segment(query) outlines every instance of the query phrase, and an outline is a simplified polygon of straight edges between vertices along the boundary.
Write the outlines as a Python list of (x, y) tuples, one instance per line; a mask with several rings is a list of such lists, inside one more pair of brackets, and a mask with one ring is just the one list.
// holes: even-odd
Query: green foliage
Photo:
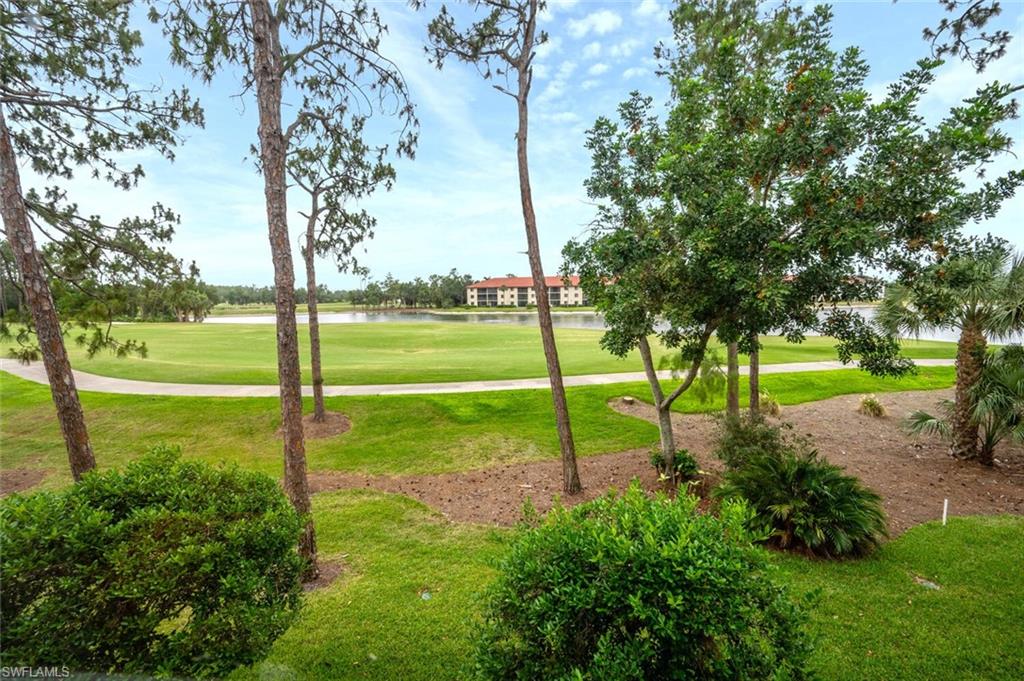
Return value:
[(803, 550), (826, 557), (839, 557), (863, 555), (876, 548), (887, 534), (886, 521), (879, 496), (862, 485), (857, 478), (844, 474), (841, 468), (826, 461), (814, 450), (789, 446), (780, 451), (750, 456), (742, 466), (727, 471), (722, 484), (715, 490), (715, 495), (726, 500), (742, 499), (749, 503), (755, 514), (750, 525), (754, 531), (764, 533), (769, 543), (780, 548)]
[[(1024, 347), (1018, 344), (1010, 344), (986, 356), (979, 381), (970, 389), (968, 396), (972, 417), (979, 427), (980, 448), (981, 460), (990, 462), (995, 449), (1005, 438), (1018, 443), (1024, 442)], [(907, 418), (907, 428), (913, 434), (936, 435), (947, 439), (952, 436), (952, 418), (954, 403), (949, 400), (943, 400), (939, 403), (941, 415), (934, 415), (921, 410), (916, 411)]]
[(718, 429), (714, 454), (730, 469), (737, 469), (746, 465), (751, 459), (764, 455), (780, 456), (784, 452), (800, 442), (786, 431), (792, 428), (789, 424), (776, 425), (770, 424), (761, 417), (743, 414), (737, 418), (726, 415), (719, 416)]
[(885, 417), (887, 412), (885, 408), (875, 395), (862, 395), (858, 408), (859, 413), (877, 418), (881, 418)]
[(3, 583), (2, 664), (35, 666), (62, 663), (75, 670), (219, 677), (237, 666), (260, 659), (289, 624), (299, 605), (302, 562), (295, 550), (301, 523), (274, 479), (234, 468), (216, 469), (201, 463), (180, 461), (177, 450), (160, 446), (122, 471), (89, 474), (79, 483), (61, 492), (9, 497), (0, 504), (0, 530), (4, 548), (0, 571)]
[[(145, 174), (142, 166), (131, 161), (150, 151), (172, 161), (184, 126), (203, 126), (203, 111), (185, 88), (171, 90), (139, 81), (143, 34), (133, 26), (133, 3), (65, 0), (17, 0), (0, 6), (3, 115), (15, 154), (34, 173), (26, 179), (23, 198), (31, 224), (41, 237), (40, 256), (50, 279), (67, 289), (59, 311), (96, 330), (116, 315), (124, 290), (148, 278), (163, 282), (182, 276), (182, 264), (165, 249), (179, 220), (176, 214), (158, 202), (148, 214), (106, 223), (101, 215), (85, 215), (67, 189), (74, 177), (92, 177), (124, 190), (133, 189)], [(120, 344), (106, 330), (81, 336), (92, 352), (106, 346), (120, 353), (137, 349), (130, 343)], [(13, 354), (24, 361), (39, 357), (34, 338), (25, 333)], [(0, 247), (0, 277), (16, 283), (10, 248)], [(15, 310), (0, 317), (0, 326), (17, 321), (31, 329), (32, 318), (22, 310)]]
[[(696, 460), (690, 452), (686, 449), (677, 449), (674, 455), (674, 459), (675, 479), (681, 481), (695, 480), (699, 475), (699, 467)], [(651, 464), (661, 476), (667, 476), (665, 459), (660, 447), (654, 447), (650, 452), (649, 456)]]
[(623, 496), (606, 496), (568, 510), (556, 507), (537, 527), (523, 529), (500, 565), (500, 576), (487, 594), (484, 626), (477, 645), (477, 674), (483, 678), (558, 679), (802, 679), (810, 645), (802, 630), (803, 615), (773, 578), (763, 553), (750, 545), (750, 536), (744, 527), (751, 516), (743, 504), (723, 504), (721, 518), (696, 512), (697, 499), (683, 495), (673, 500), (662, 495), (649, 499), (635, 482)]

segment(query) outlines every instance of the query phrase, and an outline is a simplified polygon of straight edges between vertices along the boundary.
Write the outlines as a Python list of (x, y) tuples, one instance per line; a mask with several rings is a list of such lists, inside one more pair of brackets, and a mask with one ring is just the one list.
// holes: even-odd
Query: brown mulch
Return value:
[(49, 471), (44, 469), (12, 468), (0, 470), (0, 496), (6, 496), (13, 493), (25, 491), (37, 485), (48, 475)]
[[(351, 428), (351, 421), (347, 416), (338, 412), (327, 411), (323, 422), (315, 422), (313, 414), (303, 415), (303, 423), (304, 435), (306, 439), (324, 439), (337, 436), (348, 432)], [(283, 437), (283, 429), (279, 427), (276, 433), (277, 437)]]
[(305, 592), (309, 592), (325, 588), (335, 581), (343, 572), (345, 567), (343, 560), (339, 559), (327, 559), (318, 561), (319, 574), (317, 579), (303, 583), (302, 587)]
[[(857, 414), (860, 395), (851, 395), (783, 408), (782, 419), (794, 425), (793, 432), (810, 436), (823, 456), (846, 469), (882, 496), (893, 535), (918, 524), (941, 517), (943, 499), (949, 498), (949, 515), (1024, 513), (1024, 447), (1003, 445), (997, 453), (997, 466), (990, 468), (950, 458), (946, 444), (935, 438), (917, 438), (906, 435), (901, 426), (905, 416), (915, 409), (931, 409), (951, 391), (920, 391), (877, 395), (889, 414), (883, 419)], [(551, 508), (555, 498), (561, 496), (561, 466), (558, 460), (500, 466), (483, 470), (435, 475), (379, 476), (327, 471), (310, 472), (310, 481), (313, 492), (352, 488), (370, 488), (410, 496), (434, 508), (452, 520), (510, 525), (518, 521), (527, 496), (541, 513)], [(640, 449), (579, 459), (579, 471), (586, 490), (580, 495), (561, 499), (567, 505), (594, 498), (611, 487), (622, 489), (635, 476), (649, 490), (661, 486), (647, 459), (647, 449)], [(702, 468), (713, 476), (721, 472), (721, 465), (711, 454), (715, 425), (710, 417), (698, 415), (674, 415), (677, 445), (692, 451)], [(609, 405), (620, 412), (655, 421), (654, 407), (639, 401), (630, 404), (614, 399)]]

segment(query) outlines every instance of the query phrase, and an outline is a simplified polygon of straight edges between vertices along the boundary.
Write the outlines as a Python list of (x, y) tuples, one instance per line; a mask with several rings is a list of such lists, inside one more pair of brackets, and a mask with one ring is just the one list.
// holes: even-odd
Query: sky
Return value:
[[(376, 280), (389, 273), (403, 280), (456, 268), (477, 278), (528, 273), (515, 155), (516, 102), (494, 90), (472, 67), (451, 61), (439, 72), (425, 57), (426, 25), (439, 3), (414, 12), (403, 0), (373, 3), (390, 28), (381, 50), (399, 66), (409, 85), (421, 127), (416, 159), (395, 161), (398, 178), (392, 192), (380, 192), (362, 205), (378, 219), (375, 237), (358, 256)], [(544, 267), (550, 274), (559, 270), (563, 244), (586, 231), (596, 211), (582, 187), (591, 165), (584, 143), (585, 133), (599, 115), (614, 116), (616, 107), (633, 89), (652, 95), (663, 111), (668, 87), (654, 73), (653, 49), (659, 40), (672, 41), (665, 0), (600, 1), (564, 0), (550, 3), (540, 25), (551, 37), (539, 50), (531, 99), (530, 167)], [(166, 45), (158, 30), (139, 18), (144, 37), (143, 65), (133, 80), (172, 86), (186, 83), (206, 109), (206, 128), (187, 130), (173, 164), (151, 153), (139, 155), (148, 173), (137, 189), (127, 192), (77, 177), (70, 190), (83, 209), (111, 220), (147, 212), (157, 200), (175, 209), (182, 219), (170, 249), (180, 258), (198, 263), (204, 280), (216, 284), (273, 284), (261, 180), (248, 156), (257, 128), (255, 102), (239, 95), (238, 81), (228, 72), (208, 85), (193, 81), (167, 61)], [(887, 85), (929, 52), (920, 29), (935, 25), (944, 14), (936, 0), (920, 2), (879, 0), (835, 3), (834, 45), (861, 47), (870, 68), (868, 90), (881, 96)], [(953, 59), (944, 66), (921, 108), (933, 122), (986, 81), (1024, 82), (1024, 0), (1005, 0), (997, 24), (1015, 35), (1006, 56), (978, 76), (969, 65)], [(992, 219), (969, 228), (970, 233), (999, 235), (1024, 251), (1024, 195), (1017, 195)], [(332, 261), (318, 261), (318, 280), (332, 288), (354, 288), (361, 284), (353, 275), (338, 273)], [(298, 259), (303, 195), (292, 191), (289, 197), (294, 253)], [(1022, 165), (1020, 158), (1010, 156), (990, 169), (990, 176)], [(1017, 119), (1007, 128), (1019, 149), (1024, 143), (1024, 123)], [(381, 122), (375, 126), (373, 142), (385, 142), (390, 129)], [(291, 119), (286, 101), (285, 124)]]

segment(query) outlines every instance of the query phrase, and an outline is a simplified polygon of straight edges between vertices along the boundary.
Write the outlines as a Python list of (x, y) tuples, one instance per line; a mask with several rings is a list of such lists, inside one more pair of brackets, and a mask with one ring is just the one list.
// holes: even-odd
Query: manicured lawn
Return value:
[[(353, 420), (353, 430), (337, 438), (307, 442), (309, 468), (385, 474), (445, 472), (480, 468), (495, 464), (557, 458), (558, 450), (549, 391), (541, 390), (457, 394), (328, 398), (327, 408), (344, 412)], [(181, 445), (185, 456), (213, 462), (229, 461), (279, 477), (282, 468), (280, 444), (274, 434), (281, 420), (276, 398), (184, 398), (82, 393), (87, 421), (100, 468), (119, 466), (161, 441)], [(2, 401), (0, 468), (41, 468), (53, 471), (44, 484), (51, 487), (69, 482), (66, 457), (48, 388), (0, 372), (0, 397)], [(606, 406), (607, 399), (628, 394), (644, 399), (650, 394), (645, 382), (569, 388), (568, 395), (578, 453), (584, 456), (650, 445), (658, 439), (655, 425), (616, 413)], [(874, 378), (858, 370), (765, 375), (761, 384), (784, 404), (796, 404), (841, 394), (941, 388), (953, 384), (953, 367), (921, 368), (918, 375), (899, 380)], [(722, 407), (722, 401), (704, 406), (686, 395), (675, 404), (678, 411), (693, 412)]]
[[(422, 323), (336, 324), (322, 326), (322, 351), (324, 379), (328, 385), (342, 385), (525, 378), (547, 376), (537, 328), (495, 324)], [(275, 333), (274, 325), (156, 324), (118, 325), (115, 334), (147, 343), (148, 357), (118, 358), (106, 353), (89, 360), (77, 346), (71, 349), (74, 368), (102, 375), (165, 382), (246, 384), (274, 384), (277, 380)], [(638, 355), (619, 360), (599, 347), (600, 330), (557, 328), (556, 332), (564, 375), (642, 371)], [(836, 359), (831, 339), (810, 337), (801, 345), (786, 344), (782, 338), (766, 338), (761, 361), (766, 364)], [(908, 355), (917, 358), (952, 358), (956, 352), (952, 343), (913, 341), (906, 344)], [(298, 326), (304, 374), (309, 377), (307, 325)]]
[[(348, 679), (460, 679), (471, 660), (471, 639), (479, 612), (477, 596), (494, 575), (493, 566), (502, 554), (509, 531), (449, 523), (408, 498), (369, 491), (348, 491), (316, 495), (314, 509), (322, 557), (344, 558), (346, 572), (336, 583), (309, 596), (297, 622), (277, 641), (268, 660), (253, 669), (241, 669), (231, 678)], [(866, 559), (844, 562), (817, 561), (778, 555), (779, 576), (799, 599), (813, 592), (810, 627), (818, 642), (812, 665), (823, 679), (962, 681), (966, 679), (1016, 679), (1024, 663), (1024, 572), (1018, 568), (1024, 545), (1024, 519), (1015, 517), (953, 518), (947, 527), (931, 524), (915, 528)], [(915, 575), (933, 581), (942, 587), (934, 592), (914, 582)]]
[[(215, 306), (210, 310), (209, 315), (213, 317), (224, 316), (251, 315), (274, 315), (276, 311), (274, 304), (262, 304), (234, 305), (227, 303), (222, 303)], [(347, 302), (331, 302), (329, 303), (318, 303), (318, 312), (346, 312), (361, 309)], [(308, 313), (308, 306), (304, 303), (297, 303), (296, 308), (298, 313), (303, 314)]]

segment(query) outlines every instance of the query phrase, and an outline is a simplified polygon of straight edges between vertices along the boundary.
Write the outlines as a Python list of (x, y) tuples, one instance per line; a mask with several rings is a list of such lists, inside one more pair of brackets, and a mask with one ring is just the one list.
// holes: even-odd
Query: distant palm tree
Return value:
[(977, 459), (979, 454), (979, 422), (974, 410), (972, 396), (984, 370), (988, 340), (1007, 339), (1024, 330), (1024, 258), (1012, 255), (1004, 249), (982, 255), (952, 258), (930, 268), (911, 285), (894, 284), (888, 287), (875, 320), (890, 333), (918, 337), (924, 332), (942, 328), (958, 329), (960, 333), (957, 350), (955, 395), (948, 424), (951, 441), (950, 453), (956, 458)]

